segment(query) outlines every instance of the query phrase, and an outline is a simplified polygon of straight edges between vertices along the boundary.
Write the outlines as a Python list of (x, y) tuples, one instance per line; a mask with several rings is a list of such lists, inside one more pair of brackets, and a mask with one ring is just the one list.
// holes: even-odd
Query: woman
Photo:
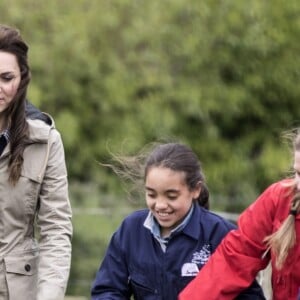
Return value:
[(295, 300), (300, 290), (300, 217), (299, 213), (300, 209), (300, 135), (299, 130), (294, 136), (293, 144), (294, 148), (294, 177), (274, 183), (268, 187), (248, 209), (240, 216), (237, 229), (228, 234), (209, 261), (199, 274), (180, 295), (179, 300), (196, 300), (232, 299), (251, 282), (258, 272), (263, 269), (271, 262), (272, 268), (272, 287), (274, 300)]
[(20, 35), (19, 31), (6, 25), (0, 25), (0, 299), (8, 300), (30, 299), (35, 300), (63, 300), (69, 274), (71, 251), (71, 237), (72, 233), (71, 216), (71, 210), (68, 195), (67, 175), (64, 157), (64, 151), (60, 135), (55, 128), (53, 120), (51, 126), (45, 122), (39, 119), (26, 118), (28, 106), (26, 99), (26, 93), (30, 78), (30, 71), (27, 60), (27, 54), (28, 48)]
[[(117, 172), (124, 170), (125, 179), (131, 178), (135, 182), (141, 179), (148, 209), (136, 211), (127, 217), (113, 235), (102, 263), (97, 273), (92, 288), (92, 300), (109, 299), (131, 299), (132, 294), (134, 299), (152, 300), (157, 299), (175, 300), (180, 292), (197, 274), (226, 234), (234, 228), (233, 224), (210, 212), (202, 207), (208, 205), (209, 195), (199, 161), (190, 148), (178, 143), (168, 143), (157, 146), (144, 160), (145, 154), (129, 160), (117, 159), (122, 163), (121, 168), (112, 167)], [(253, 286), (240, 295), (237, 299), (265, 299), (259, 286), (254, 282)]]

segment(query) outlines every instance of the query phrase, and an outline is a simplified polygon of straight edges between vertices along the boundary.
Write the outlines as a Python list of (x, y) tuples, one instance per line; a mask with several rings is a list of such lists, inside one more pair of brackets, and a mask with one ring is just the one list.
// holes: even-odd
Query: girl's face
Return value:
[(20, 69), (15, 55), (8, 52), (0, 51), (0, 119), (3, 112), (5, 111), (16, 94), (20, 83), (21, 78)]
[(153, 167), (148, 170), (145, 182), (146, 198), (146, 203), (149, 209), (153, 214), (161, 228), (161, 234), (163, 237), (169, 235), (171, 230), (181, 223), (191, 207), (193, 200), (199, 196), (200, 192), (200, 186), (191, 192), (185, 182), (185, 176), (184, 172), (174, 171), (165, 167)]
[(300, 191), (300, 151), (295, 151), (294, 158), (294, 166), (295, 176), (297, 191)]

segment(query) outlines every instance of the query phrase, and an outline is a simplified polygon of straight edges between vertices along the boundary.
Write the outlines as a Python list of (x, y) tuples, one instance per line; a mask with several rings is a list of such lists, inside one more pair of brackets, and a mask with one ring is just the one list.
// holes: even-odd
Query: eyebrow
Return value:
[(0, 75), (10, 75), (17, 76), (17, 74), (13, 71), (3, 71), (2, 73), (0, 69)]
[(154, 189), (149, 187), (145, 186), (145, 189), (151, 191), (156, 191)]

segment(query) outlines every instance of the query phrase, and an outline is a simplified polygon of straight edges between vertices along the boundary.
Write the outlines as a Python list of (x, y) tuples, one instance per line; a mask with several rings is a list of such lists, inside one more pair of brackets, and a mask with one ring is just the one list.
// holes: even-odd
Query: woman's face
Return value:
[(0, 51), (0, 119), (2, 114), (7, 108), (13, 99), (17, 92), (20, 82), (21, 78), (20, 69), (15, 55), (8, 52)]
[(200, 192), (200, 187), (191, 192), (185, 182), (185, 174), (182, 172), (174, 171), (168, 168), (162, 167), (153, 167), (148, 170), (145, 182), (146, 202), (148, 207), (161, 227), (161, 236), (168, 236), (171, 230), (178, 226), (187, 214), (192, 204), (193, 200), (199, 196)]

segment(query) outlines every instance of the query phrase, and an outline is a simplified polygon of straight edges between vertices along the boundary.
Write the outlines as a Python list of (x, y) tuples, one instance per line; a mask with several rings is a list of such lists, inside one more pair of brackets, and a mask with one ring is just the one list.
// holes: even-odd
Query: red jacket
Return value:
[(289, 214), (291, 199), (292, 195), (288, 192), (292, 189), (283, 184), (290, 182), (286, 180), (273, 184), (262, 193), (257, 200), (242, 213), (238, 221), (239, 229), (231, 231), (223, 240), (209, 260), (196, 277), (179, 295), (179, 300), (232, 300), (244, 289), (250, 285), (260, 270), (266, 267), (271, 258), (272, 264), (272, 276), (273, 300), (296, 300), (300, 284), (300, 216), (297, 215), (295, 224), (296, 232), (296, 245), (291, 249), (283, 267), (280, 271), (276, 269), (274, 264), (275, 262), (272, 252), (267, 258), (261, 259), (266, 249), (263, 239), (267, 236), (276, 231)]

